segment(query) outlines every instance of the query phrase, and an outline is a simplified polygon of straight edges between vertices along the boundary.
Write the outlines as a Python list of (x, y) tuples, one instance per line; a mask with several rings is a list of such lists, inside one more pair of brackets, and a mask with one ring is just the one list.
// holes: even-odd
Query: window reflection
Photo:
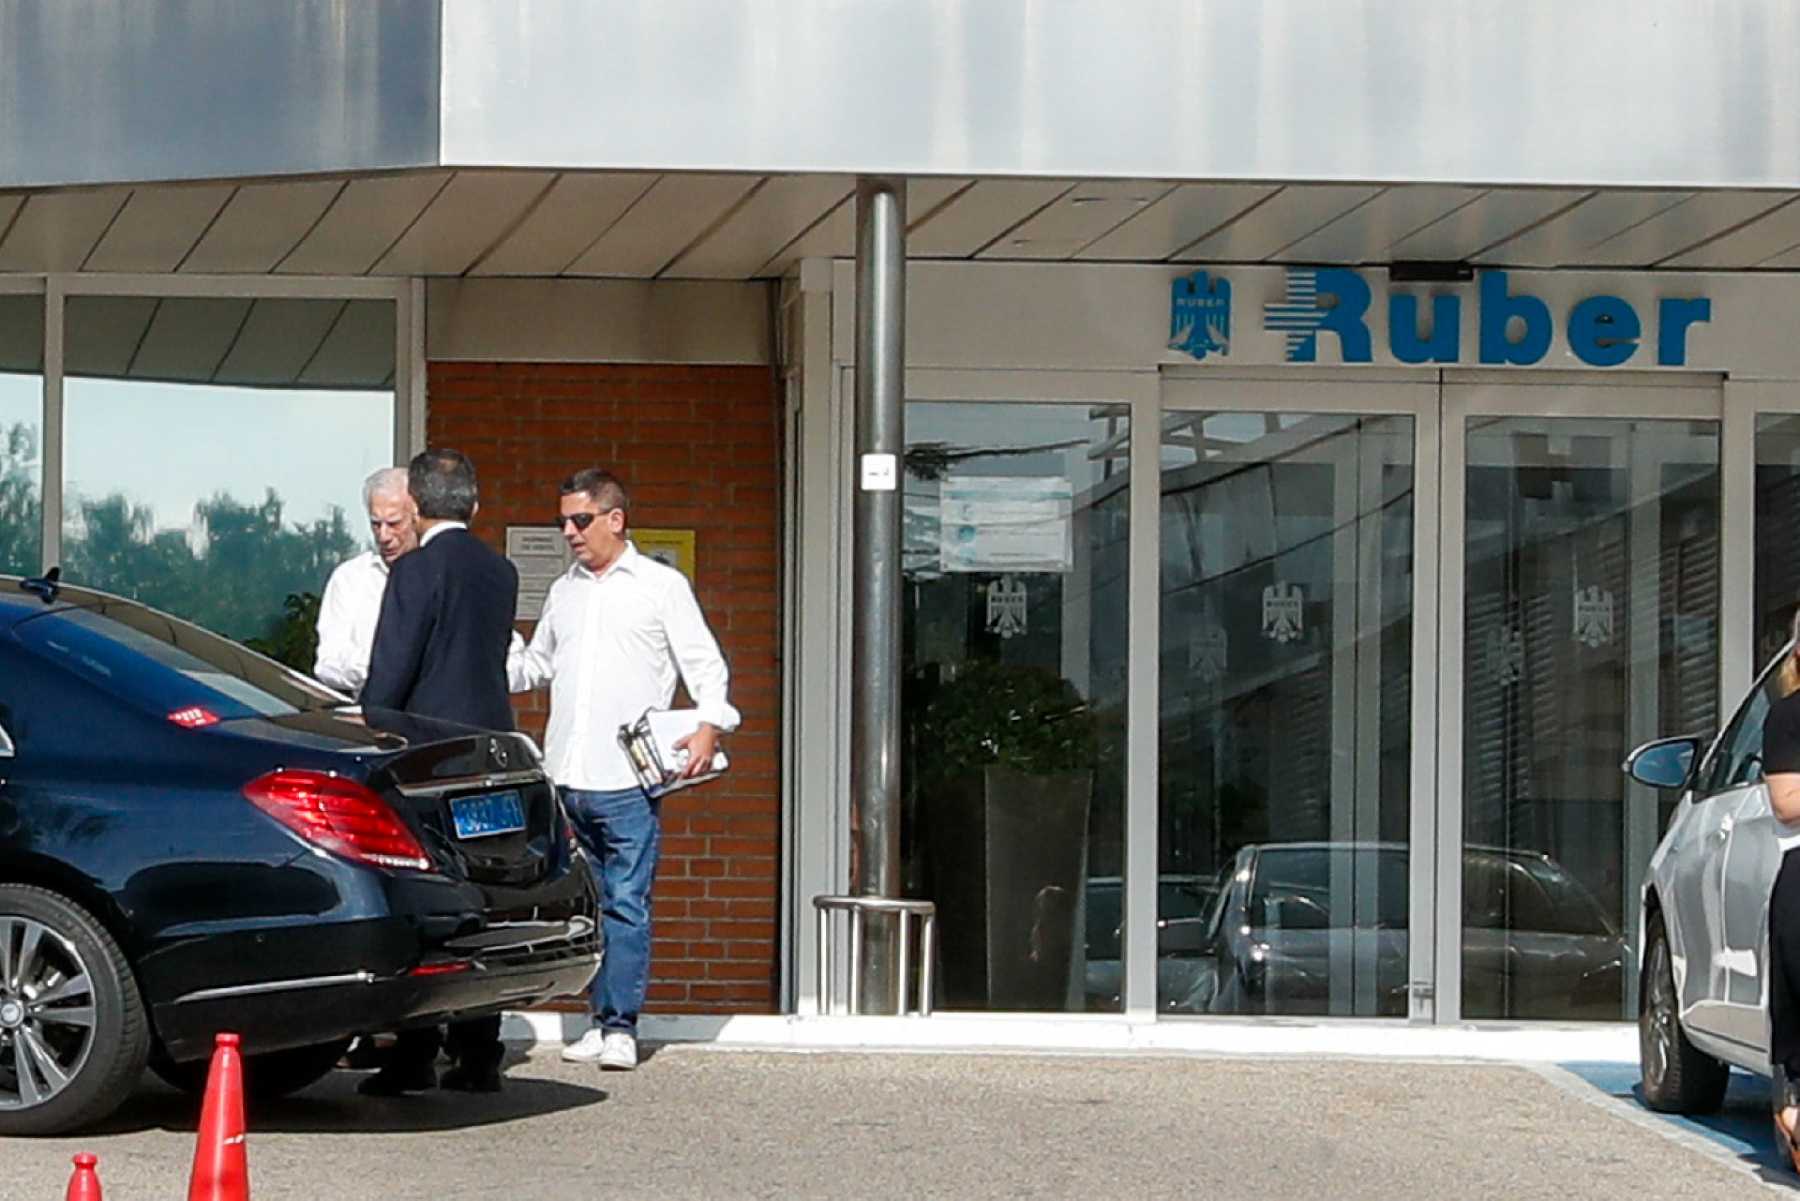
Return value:
[(1118, 1009), (1128, 527), (1128, 423), (1122, 406), (915, 403), (907, 405), (904, 510), (904, 868), (909, 895), (929, 896), (939, 905), (942, 965), (940, 1005), (951, 1008), (1031, 1010)]
[(34, 295), (0, 296), (0, 573), (33, 574), (41, 568), (42, 400), (43, 297)]
[(369, 544), (359, 507), (363, 478), (393, 460), (393, 305), (384, 301), (83, 297), (67, 300), (63, 568), (72, 581), (142, 600), (237, 639), (270, 639), (285, 619), (306, 625), (305, 596), (318, 593), (331, 569)]
[(1719, 578), (1719, 439), (1713, 422), (1472, 417), (1467, 435), (1464, 705), (1463, 1015), (1473, 1018), (1617, 1020), (1629, 1014), (1627, 927), (1657, 835), (1654, 807), (1618, 769), (1630, 747), (1666, 730), (1709, 730), (1716, 724)]
[(1412, 418), (1317, 413), (1192, 411), (1167, 414), (1162, 437), (1158, 1003), (1162, 1012), (1403, 1016), (1407, 1013), (1414, 433)]

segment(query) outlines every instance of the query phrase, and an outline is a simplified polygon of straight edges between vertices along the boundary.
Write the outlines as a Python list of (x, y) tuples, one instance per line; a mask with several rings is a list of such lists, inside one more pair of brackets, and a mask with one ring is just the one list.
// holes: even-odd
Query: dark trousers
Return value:
[(1770, 898), (1769, 923), (1769, 1003), (1771, 1030), (1770, 1056), (1772, 1065), (1785, 1068), (1789, 1078), (1800, 1080), (1800, 847), (1784, 854)]
[(504, 1048), (500, 1038), (501, 1015), (450, 1023), (447, 1040), (438, 1026), (402, 1030), (398, 1032), (390, 1061), (397, 1070), (431, 1066), (442, 1048), (447, 1047), (451, 1055), (466, 1067), (482, 1069), (499, 1066), (504, 1056)]

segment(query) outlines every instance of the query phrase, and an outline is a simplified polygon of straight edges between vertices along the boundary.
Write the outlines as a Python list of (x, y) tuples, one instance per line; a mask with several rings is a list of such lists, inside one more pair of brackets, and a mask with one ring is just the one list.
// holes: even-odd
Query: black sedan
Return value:
[(198, 1086), (217, 1031), (241, 1033), (252, 1096), (294, 1092), (331, 1070), (352, 1034), (475, 1016), (582, 991), (597, 969), (600, 947), (593, 879), (529, 739), (351, 707), (342, 696), (235, 643), (133, 602), (43, 581), (0, 577), (0, 1135), (60, 1133), (99, 1121), (131, 1092), (146, 1063), (178, 1086)]

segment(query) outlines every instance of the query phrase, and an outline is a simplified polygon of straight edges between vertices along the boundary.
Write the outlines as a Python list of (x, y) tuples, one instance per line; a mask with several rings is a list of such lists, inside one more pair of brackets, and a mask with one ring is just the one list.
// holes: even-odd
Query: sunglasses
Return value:
[(577, 532), (584, 532), (598, 519), (607, 514), (583, 511), (572, 514), (560, 515), (553, 521), (553, 528), (559, 531), (567, 524), (572, 524)]

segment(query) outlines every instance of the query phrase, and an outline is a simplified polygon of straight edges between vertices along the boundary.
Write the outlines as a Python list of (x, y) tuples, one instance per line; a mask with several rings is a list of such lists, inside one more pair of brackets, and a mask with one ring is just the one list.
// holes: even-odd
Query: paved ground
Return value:
[[(1699, 1201), (1786, 1190), (1794, 1178), (1765, 1154), (1766, 1137), (1738, 1148), (1643, 1114), (1615, 1072), (1394, 1061), (961, 1055), (770, 1054), (682, 1047), (664, 1049), (631, 1076), (566, 1067), (545, 1052), (512, 1068), (508, 1091), (495, 1099), (436, 1094), (408, 1101), (365, 1101), (354, 1094), (355, 1075), (342, 1072), (304, 1095), (252, 1115), (250, 1149), (254, 1199), (525, 1198), (534, 1201), (600, 1197), (1045, 1197), (1370, 1198), (1471, 1196), (1578, 1199), (1671, 1197)], [(0, 1140), (0, 1200), (47, 1201), (62, 1197), (71, 1153), (99, 1153), (107, 1201), (183, 1196), (197, 1106), (151, 1084), (101, 1133), (71, 1140)], [(1755, 1127), (1760, 1092), (1737, 1115)]]

